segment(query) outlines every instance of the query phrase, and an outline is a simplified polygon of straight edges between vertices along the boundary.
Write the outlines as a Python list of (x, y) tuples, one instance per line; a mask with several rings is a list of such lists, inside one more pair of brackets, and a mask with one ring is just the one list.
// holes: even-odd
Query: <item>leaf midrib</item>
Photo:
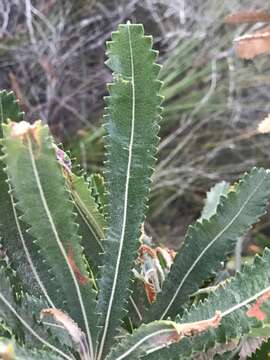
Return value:
[(58, 246), (64, 258), (69, 270), (74, 283), (78, 298), (82, 313), (84, 321), (91, 354), (93, 359), (93, 352), (94, 354), (92, 339), (85, 308), (83, 302), (82, 296), (80, 290), (79, 285), (70, 264), (65, 250), (59, 236), (51, 214), (47, 202), (42, 186), (36, 164), (35, 159), (33, 152), (31, 141), (28, 136), (27, 141), (31, 164), (37, 186), (41, 200), (43, 206), (51, 227), (56, 240)]
[(119, 245), (119, 248), (114, 277), (112, 289), (105, 321), (102, 337), (99, 350), (99, 354), (97, 359), (100, 360), (101, 358), (109, 324), (111, 313), (117, 282), (122, 253), (123, 245), (125, 234), (127, 215), (127, 210), (129, 191), (129, 186), (131, 165), (133, 152), (134, 133), (135, 113), (136, 95), (135, 91), (134, 72), (134, 67), (133, 50), (131, 40), (130, 27), (128, 23), (127, 27), (128, 31), (128, 37), (130, 54), (131, 68), (131, 80), (130, 80), (132, 88), (132, 110), (131, 129), (130, 140), (128, 149), (129, 153), (128, 158), (127, 172), (126, 177), (125, 190), (124, 205), (123, 218), (121, 234)]
[(72, 360), (72, 358), (67, 355), (59, 349), (55, 347), (55, 346), (48, 342), (44, 339), (35, 331), (32, 328), (19, 314), (16, 310), (9, 302), (2, 293), (1, 291), (0, 294), (0, 299), (8, 308), (13, 314), (29, 332), (46, 347), (57, 353), (67, 360)]
[[(87, 226), (95, 238), (97, 242), (101, 249), (102, 250), (104, 250), (102, 245), (100, 239), (105, 239), (105, 234), (103, 230), (99, 225), (98, 223), (85, 204), (81, 198), (76, 190), (71, 190), (71, 192), (74, 198), (75, 205), (78, 211), (82, 211), (85, 215), (85, 217), (80, 213), (87, 225)], [(88, 221), (86, 220), (88, 217)]]
[(168, 305), (165, 310), (161, 316), (160, 320), (162, 320), (168, 312), (170, 308), (174, 302), (179, 292), (184, 284), (186, 280), (194, 269), (197, 264), (207, 251), (224, 233), (240, 215), (241, 213), (244, 209), (247, 204), (256, 192), (263, 182), (265, 180), (266, 174), (265, 174), (261, 181), (258, 184), (253, 190), (237, 213), (228, 224), (224, 227), (222, 231), (219, 232), (214, 238), (205, 248), (193, 263), (192, 265), (183, 278)]
[[(166, 333), (173, 333), (173, 335), (176, 331), (176, 329), (162, 329), (149, 334), (142, 338), (124, 353), (115, 359), (116, 360), (121, 360), (125, 358), (129, 355), (135, 350), (142, 344), (147, 341), (153, 337), (165, 334)], [(166, 346), (166, 343), (163, 347), (160, 346), (154, 350), (160, 350), (161, 348)]]
[[(169, 332), (174, 332), (177, 330), (167, 329), (162, 329), (147, 335), (139, 340), (131, 347), (125, 352), (116, 358), (115, 360), (121, 360), (125, 358), (129, 355), (141, 345), (153, 337)], [(222, 319), (225, 317), (247, 305), (259, 298), (270, 290), (270, 286), (267, 286), (269, 287), (263, 289), (247, 299), (235, 305), (221, 313), (221, 317)], [(147, 355), (156, 351), (158, 351), (162, 348), (166, 346), (166, 344), (163, 346), (159, 346), (150, 350), (147, 351)]]
[(52, 300), (48, 294), (46, 288), (38, 274), (37, 269), (36, 269), (26, 244), (22, 230), (19, 221), (16, 209), (14, 198), (13, 198), (11, 186), (9, 184), (9, 194), (10, 198), (15, 222), (18, 233), (20, 239), (27, 259), (30, 267), (37, 282), (43, 294), (48, 302), (52, 308), (56, 308)]

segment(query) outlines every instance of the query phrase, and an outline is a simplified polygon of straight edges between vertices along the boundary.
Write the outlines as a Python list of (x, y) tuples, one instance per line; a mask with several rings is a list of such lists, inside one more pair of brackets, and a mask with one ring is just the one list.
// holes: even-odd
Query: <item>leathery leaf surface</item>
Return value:
[[(7, 175), (5, 169), (5, 164), (0, 158), (0, 241), (3, 248), (13, 269), (16, 270), (25, 289), (32, 294), (38, 295), (42, 292), (34, 272), (37, 267), (42, 271), (42, 281), (44, 281), (52, 287), (55, 294), (57, 289), (52, 281), (49, 281), (51, 277), (47, 270), (44, 260), (39, 252), (32, 236), (26, 232), (28, 226), (20, 221), (21, 214), (18, 208), (12, 191), (10, 185), (7, 180)], [(2, 140), (2, 124), (7, 122), (8, 119), (18, 122), (23, 120), (23, 114), (20, 109), (18, 101), (13, 93), (4, 90), (0, 92), (0, 137)], [(1, 141), (0, 143), (0, 157), (3, 156)]]
[(263, 321), (257, 319), (252, 308), (256, 308), (258, 303), (262, 303), (264, 298), (269, 298), (270, 286), (270, 269), (269, 265), (270, 259), (270, 250), (266, 249), (262, 257), (256, 256), (253, 266), (244, 266), (242, 273), (237, 273), (234, 279), (225, 282), (219, 286), (215, 292), (211, 293), (206, 301), (200, 303), (196, 306), (192, 306), (190, 310), (185, 312), (182, 317), (177, 317), (176, 322), (183, 323), (197, 321), (211, 318), (217, 309), (221, 312), (222, 320), (218, 328), (209, 330), (201, 335), (188, 338), (183, 338), (179, 343), (170, 345), (168, 348), (158, 349), (141, 358), (149, 360), (159, 360), (168, 359), (172, 360), (189, 359), (195, 358), (195, 353), (208, 350), (218, 344), (224, 344), (233, 339), (239, 339), (242, 335), (247, 334), (253, 329), (258, 329), (264, 325)]
[(42, 126), (40, 122), (37, 122), (27, 130), (18, 134), (15, 130), (13, 122), (3, 125), (4, 138), (3, 143), (4, 159), (9, 177), (13, 186), (16, 199), (18, 200), (20, 209), (23, 213), (23, 220), (30, 225), (28, 232), (34, 237), (47, 264), (50, 268), (51, 277), (57, 286), (58, 292), (62, 295), (61, 300), (52, 292), (50, 287), (47, 288), (47, 296), (55, 307), (66, 311), (79, 325), (87, 334), (92, 355), (94, 351), (96, 321), (95, 310), (95, 293), (92, 289), (82, 258), (82, 254), (78, 232), (78, 227), (75, 222), (73, 211), (73, 205), (70, 199), (59, 163), (57, 162), (55, 150), (47, 126)]
[(78, 222), (80, 225), (80, 232), (82, 236), (82, 245), (84, 249), (84, 254), (90, 264), (92, 271), (97, 272), (100, 264), (100, 254), (104, 248), (102, 243), (105, 238), (105, 232), (106, 222), (104, 216), (100, 213), (94, 198), (91, 193), (91, 189), (88, 182), (83, 175), (79, 176), (72, 173), (68, 177), (69, 181), (68, 181), (71, 194), (78, 216)]
[(157, 319), (165, 319), (169, 316), (173, 317), (178, 314), (182, 313), (184, 306), (190, 295), (197, 291), (204, 281), (212, 275), (220, 268), (221, 264), (234, 249), (237, 239), (245, 234), (256, 221), (265, 213), (267, 204), (270, 196), (270, 171), (262, 168), (254, 168), (250, 173), (245, 175), (234, 187), (234, 191), (230, 191), (226, 197), (222, 197), (215, 214), (208, 220), (206, 219), (199, 220), (193, 225), (189, 227), (184, 244), (178, 253), (167, 277), (163, 285), (162, 292), (157, 296), (157, 300), (152, 306), (146, 316), (147, 321), (151, 321)]
[(144, 217), (150, 184), (150, 178), (152, 174), (158, 138), (161, 96), (159, 94), (161, 84), (157, 79), (160, 67), (155, 64), (156, 54), (151, 48), (153, 39), (144, 35), (142, 25), (129, 24), (120, 25), (118, 31), (112, 34), (112, 41), (108, 43), (108, 63), (114, 74), (114, 83), (109, 85), (109, 96), (107, 100), (106, 128), (107, 132), (107, 160), (105, 174), (108, 192), (108, 223), (107, 238), (104, 242), (104, 257), (99, 284), (100, 291), (98, 307), (100, 331), (99, 338), (99, 359), (108, 351), (113, 341), (127, 306), (126, 301), (129, 295), (130, 280), (132, 276), (131, 269), (134, 265), (134, 260), (137, 256), (136, 251), (139, 247), (140, 227)]

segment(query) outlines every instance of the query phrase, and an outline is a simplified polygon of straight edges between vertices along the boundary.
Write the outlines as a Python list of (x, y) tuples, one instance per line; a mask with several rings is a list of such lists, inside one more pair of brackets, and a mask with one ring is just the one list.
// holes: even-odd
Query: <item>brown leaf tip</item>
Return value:
[(214, 316), (212, 318), (205, 320), (184, 324), (180, 324), (179, 332), (181, 337), (185, 336), (189, 336), (188, 337), (197, 335), (211, 328), (217, 328), (220, 324), (222, 319), (222, 315), (220, 311), (216, 311)]
[(80, 285), (85, 285), (89, 282), (89, 278), (81, 273), (81, 272), (75, 261), (74, 256), (73, 250), (71, 245), (68, 246), (68, 251), (67, 256), (69, 264), (73, 271), (77, 280), (79, 281)]
[(18, 138), (22, 141), (25, 142), (28, 137), (33, 140), (36, 144), (40, 145), (40, 135), (39, 133), (41, 121), (37, 121), (33, 124), (31, 124), (25, 121), (21, 121), (19, 122), (11, 122), (10, 125), (11, 130), (10, 134), (11, 138)]
[(270, 52), (270, 27), (266, 27), (262, 29), (253, 33), (246, 34), (235, 39), (234, 42), (234, 46), (237, 56), (243, 59), (252, 59), (259, 55), (265, 54)]

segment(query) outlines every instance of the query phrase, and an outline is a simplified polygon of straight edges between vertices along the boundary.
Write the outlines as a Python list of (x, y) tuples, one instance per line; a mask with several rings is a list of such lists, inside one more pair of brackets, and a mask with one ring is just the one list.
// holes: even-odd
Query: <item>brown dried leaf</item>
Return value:
[(249, 11), (240, 11), (230, 14), (225, 17), (225, 22), (228, 24), (232, 24), (236, 25), (238, 24), (249, 23), (266, 22), (270, 21), (270, 11), (266, 10), (253, 10)]
[(74, 259), (73, 249), (72, 248), (70, 244), (68, 247), (68, 253), (67, 255), (69, 263), (77, 279), (81, 285), (85, 285), (89, 282), (89, 278), (83, 275), (80, 271), (80, 270), (77, 265)]
[(50, 308), (46, 309), (42, 309), (41, 313), (40, 315), (42, 320), (45, 316), (51, 316), (54, 320), (57, 323), (63, 326), (63, 327), (68, 333), (74, 342), (78, 347), (78, 350), (81, 355), (82, 360), (83, 359), (87, 359), (89, 354), (89, 350), (85, 334), (73, 320), (67, 314), (60, 310), (55, 308)]
[(9, 125), (11, 129), (11, 137), (14, 138), (18, 138), (23, 142), (27, 142), (28, 137), (39, 146), (41, 146), (40, 132), (41, 128), (41, 121), (37, 121), (33, 124), (32, 125), (29, 123), (25, 121), (15, 122), (9, 121)]
[(262, 29), (253, 33), (249, 34), (239, 37), (234, 40), (234, 46), (237, 56), (243, 59), (252, 59), (256, 56), (264, 54), (270, 52), (270, 27), (266, 27)]
[(179, 340), (184, 336), (188, 337), (197, 335), (209, 329), (210, 328), (217, 328), (220, 324), (222, 318), (221, 316), (221, 312), (217, 310), (213, 318), (196, 322), (184, 324), (179, 324), (178, 333), (179, 331), (180, 336)]

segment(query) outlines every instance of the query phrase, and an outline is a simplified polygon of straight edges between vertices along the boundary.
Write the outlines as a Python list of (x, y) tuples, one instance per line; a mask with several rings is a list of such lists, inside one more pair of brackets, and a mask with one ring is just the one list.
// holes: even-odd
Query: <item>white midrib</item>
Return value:
[[(90, 225), (88, 220), (83, 212), (79, 206), (75, 201), (74, 197), (73, 197), (75, 205), (75, 206), (77, 210), (84, 222), (87, 227), (92, 235), (93, 235), (97, 243), (100, 248), (101, 251), (104, 252), (104, 248), (103, 245), (97, 235), (93, 229)], [(104, 239), (103, 237), (102, 239)]]
[(94, 357), (94, 353), (92, 340), (90, 330), (86, 313), (82, 297), (78, 283), (74, 273), (68, 260), (66, 252), (61, 241), (48, 206), (47, 201), (45, 196), (39, 176), (33, 152), (31, 140), (28, 137), (28, 146), (30, 157), (30, 159), (33, 171), (38, 189), (41, 200), (43, 206), (51, 227), (57, 243), (60, 250), (65, 260), (73, 280), (76, 290), (81, 309), (84, 321), (88, 339), (91, 357), (92, 360)]
[[(99, 245), (102, 249), (102, 244), (101, 244), (99, 239), (105, 239), (105, 235), (103, 230), (98, 223), (95, 218), (88, 209), (84, 202), (81, 198), (77, 191), (71, 190), (71, 192), (74, 198), (75, 203), (75, 205), (77, 201), (79, 205), (78, 204), (79, 209), (80, 207), (84, 210), (82, 210), (88, 220), (87, 224), (89, 228), (90, 227), (91, 231), (95, 237), (95, 238), (99, 244)], [(91, 228), (88, 224), (89, 221), (92, 225), (93, 224)], [(97, 235), (98, 233), (98, 237)]]
[(230, 308), (222, 313), (221, 312), (221, 316), (222, 318), (228, 315), (246, 305), (247, 305), (263, 295), (265, 293), (269, 291), (270, 291), (270, 286), (268, 286), (268, 287), (262, 290), (254, 295)]
[(56, 308), (53, 302), (48, 294), (46, 289), (42, 282), (34, 265), (27, 247), (25, 241), (21, 228), (17, 214), (17, 212), (15, 206), (14, 197), (13, 199), (12, 191), (9, 186), (10, 193), (9, 191), (12, 207), (13, 212), (16, 225), (21, 242), (27, 259), (31, 269), (38, 284), (46, 299), (52, 308)]
[[(161, 329), (163, 330), (159, 330), (148, 335), (141, 339), (130, 348), (124, 353), (115, 359), (116, 360), (121, 360), (128, 356), (129, 355), (134, 351), (141, 345), (145, 342), (154, 337), (162, 335), (171, 333), (175, 334), (176, 333), (176, 329)], [(162, 348), (160, 345), (159, 347), (155, 349), (155, 351), (159, 350)], [(163, 347), (165, 347), (167, 345), (165, 344)]]
[(130, 53), (131, 67), (131, 73), (132, 95), (132, 113), (131, 128), (130, 141), (128, 149), (129, 153), (128, 159), (126, 179), (125, 188), (124, 203), (124, 207), (122, 227), (118, 254), (115, 271), (113, 282), (112, 289), (110, 297), (104, 326), (98, 354), (97, 360), (101, 359), (105, 342), (109, 324), (117, 282), (120, 264), (123, 246), (127, 217), (127, 210), (129, 190), (129, 183), (131, 166), (132, 158), (132, 154), (134, 138), (135, 110), (135, 91), (134, 74), (133, 51), (131, 42), (130, 29), (129, 25), (127, 25), (128, 31)]
[(57, 353), (67, 360), (74, 360), (53, 345), (49, 343), (38, 335), (31, 327), (17, 312), (14, 308), (8, 301), (0, 291), (0, 298), (3, 303), (4, 301), (4, 303), (14, 315), (29, 332), (44, 345), (53, 351)]
[[(168, 329), (164, 329), (152, 333), (142, 338), (124, 353), (115, 359), (116, 360), (121, 360), (128, 356), (129, 355), (145, 342), (152, 338), (153, 337), (158, 336), (162, 334), (173, 332), (177, 331), (176, 330)], [(270, 286), (267, 287), (254, 295), (243, 301), (238, 304), (235, 305), (221, 313), (221, 317), (222, 319), (227, 316), (254, 301), (270, 290)], [(165, 344), (148, 350), (147, 353), (148, 354), (152, 353), (161, 349), (168, 345), (169, 344)]]
[(246, 205), (250, 200), (251, 198), (256, 192), (263, 182), (265, 178), (264, 176), (262, 179), (249, 195), (239, 210), (229, 223), (225, 226), (223, 230), (217, 235), (214, 238), (205, 248), (193, 263), (192, 265), (183, 278), (177, 289), (174, 294), (165, 310), (160, 318), (161, 321), (164, 317), (165, 317), (176, 298), (183, 285), (190, 274), (194, 269), (197, 264), (204, 255), (208, 250), (223, 234), (232, 224), (242, 212)]

